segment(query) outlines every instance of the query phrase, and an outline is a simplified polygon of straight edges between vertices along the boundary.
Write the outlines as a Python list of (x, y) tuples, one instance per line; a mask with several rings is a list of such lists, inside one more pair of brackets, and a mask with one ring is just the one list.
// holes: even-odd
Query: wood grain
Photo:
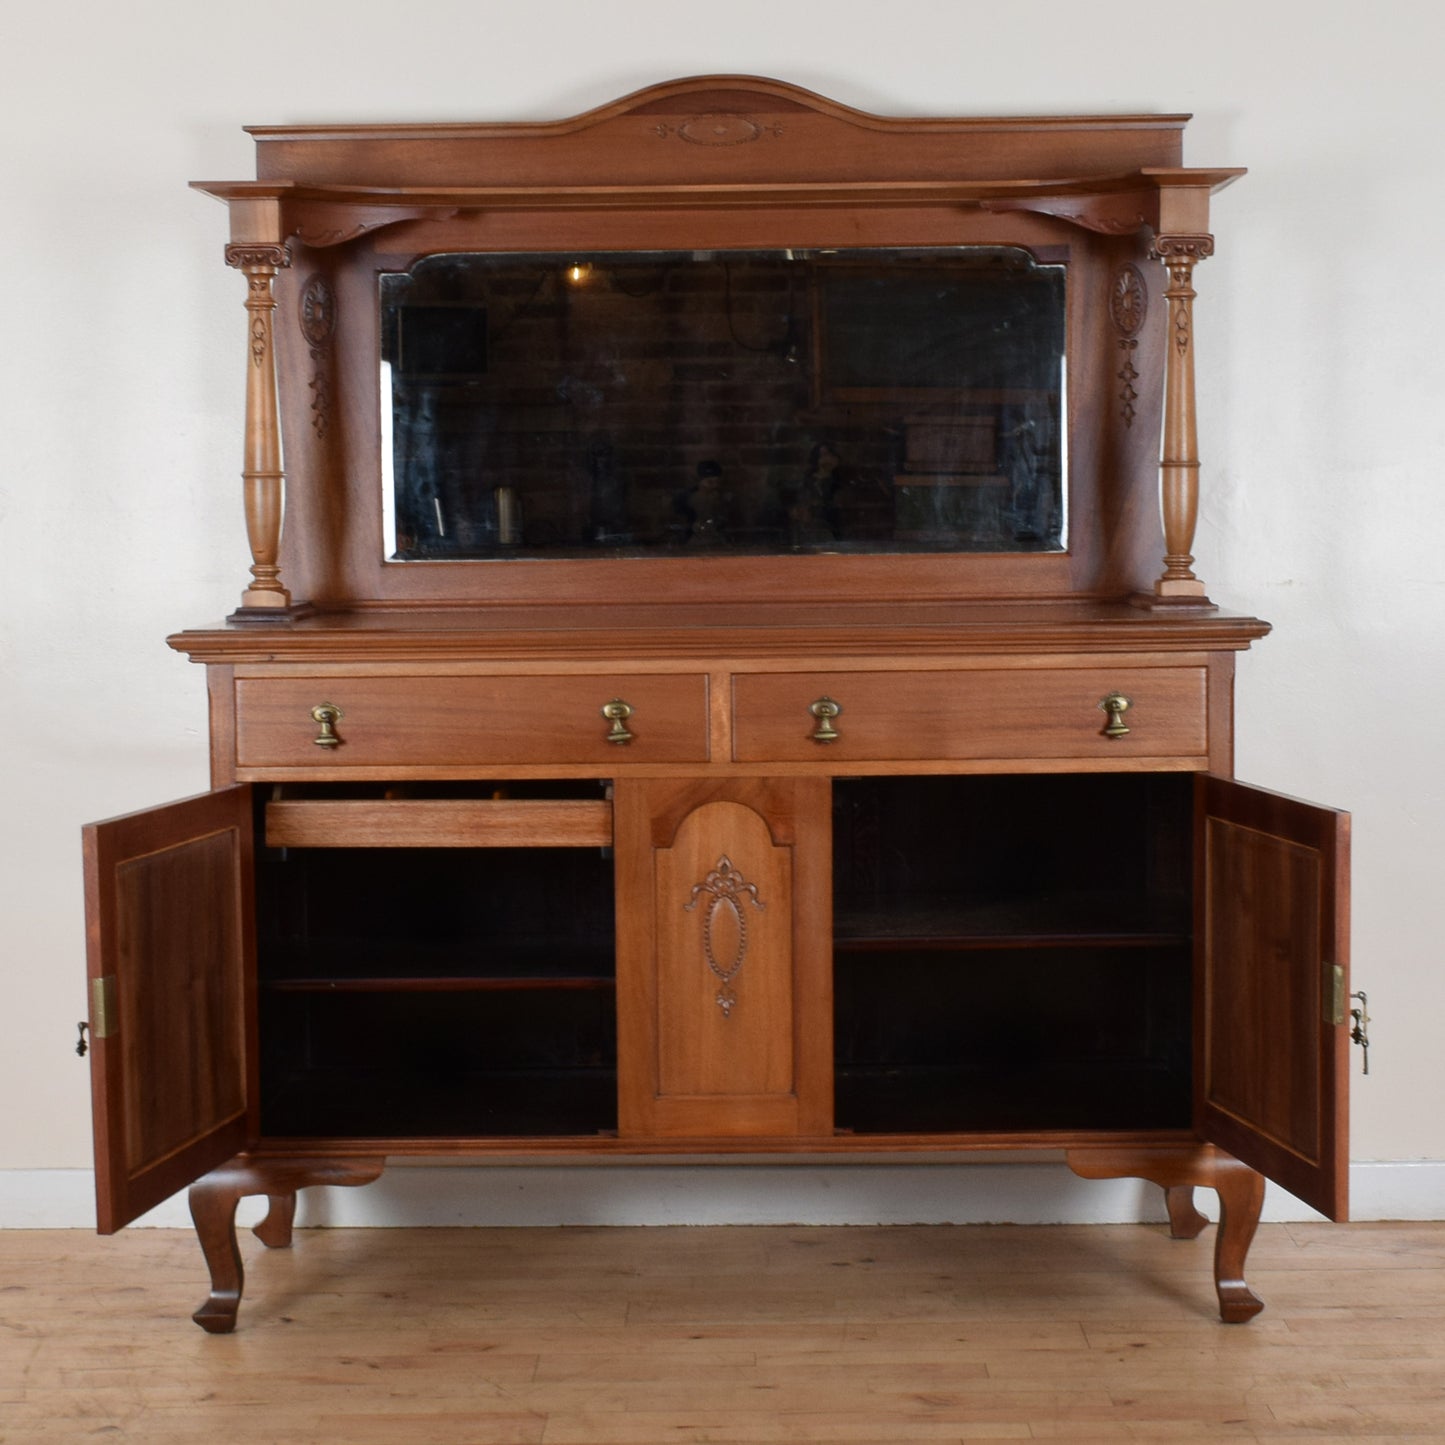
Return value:
[[(240, 679), (237, 683), (237, 759), (240, 766), (283, 767), (327, 762), (372, 767), (423, 763), (496, 765), (541, 762), (575, 762), (605, 767), (615, 761), (706, 761), (708, 736), (706, 676), (606, 675), (593, 676), (376, 678), (368, 676)], [(627, 701), (634, 710), (627, 723), (633, 738), (622, 746), (608, 741), (609, 726), (600, 709), (613, 698)], [(312, 708), (327, 701), (342, 710), (334, 729), (341, 743), (331, 749), (317, 747)]]
[(612, 842), (611, 804), (604, 800), (531, 799), (527, 800), (412, 799), (374, 801), (307, 799), (272, 801), (265, 808), (266, 845), (273, 847), (532, 847), (610, 847)]
[[(840, 765), (852, 760), (1035, 758), (1092, 758), (1107, 766), (1124, 766), (1145, 757), (1207, 757), (1205, 668), (1142, 668), (1125, 664), (1093, 669), (1052, 668), (957, 672), (812, 672), (800, 674), (739, 674), (732, 679), (736, 719), (735, 759), (742, 762), (820, 760), (825, 754)], [(829, 744), (816, 743), (809, 704), (826, 695), (844, 709), (834, 724), (839, 737)], [(1107, 719), (1098, 702), (1116, 691), (1132, 701), (1124, 720), (1130, 731), (1118, 739), (1103, 736)]]
[(300, 1230), (293, 1250), (269, 1252), (247, 1238), (250, 1298), (235, 1336), (217, 1339), (177, 1324), (193, 1306), (203, 1269), (189, 1232), (141, 1230), (104, 1242), (79, 1231), (0, 1231), (0, 1434), (18, 1443), (107, 1439), (174, 1445), (215, 1438), (231, 1445), (485, 1445), (684, 1445), (705, 1441), (769, 1445), (903, 1445), (984, 1440), (1050, 1440), (1075, 1445), (1209, 1441), (1438, 1442), (1445, 1402), (1445, 1225), (1264, 1225), (1253, 1254), (1272, 1307), (1245, 1331), (1220, 1327), (1198, 1244), (1169, 1240), (1165, 1226), (461, 1230)]
[[(793, 1137), (830, 1133), (832, 1109), (829, 790), (825, 780), (754, 779), (619, 782), (615, 799), (618, 1015), (619, 1124), (622, 1137)], [(717, 900), (709, 875), (739, 872), (735, 903)], [(714, 959), (726, 973), (741, 949), (743, 962), (729, 982), (712, 971), (704, 937), (710, 909)], [(726, 1013), (717, 1000), (732, 997)]]
[(250, 789), (243, 785), (91, 825), (84, 830), (88, 972), (91, 982), (107, 981), (112, 1014), (103, 1027), (92, 995), (91, 1054), (98, 1224), (103, 1232), (117, 1230), (244, 1146), (252, 1126), (249, 1046), (255, 946)]
[[(1342, 1002), (1349, 991), (1349, 815), (1207, 775), (1196, 780), (1196, 970), (1196, 1130), (1333, 1219), (1348, 1215), (1348, 1097), (1350, 1046)], [(1332, 1023), (1324, 972), (1328, 965), (1343, 969), (1340, 1018)]]

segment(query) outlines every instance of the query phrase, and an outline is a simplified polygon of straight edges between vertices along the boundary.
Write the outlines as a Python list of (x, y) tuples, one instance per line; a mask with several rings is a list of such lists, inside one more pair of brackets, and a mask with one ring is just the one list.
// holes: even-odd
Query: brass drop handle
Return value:
[(1112, 740), (1117, 740), (1129, 734), (1131, 729), (1123, 722), (1123, 714), (1132, 707), (1131, 699), (1120, 693), (1114, 692), (1101, 699), (1097, 706), (1107, 714), (1107, 722), (1103, 730), (1103, 735)]
[(831, 698), (825, 696), (810, 704), (809, 711), (820, 723), (811, 736), (815, 742), (826, 743), (837, 740), (840, 736), (832, 721), (843, 711), (841, 705)]
[(343, 741), (335, 732), (335, 725), (344, 715), (341, 709), (331, 703), (321, 703), (311, 710), (311, 717), (320, 726), (320, 732), (313, 741), (315, 745), (329, 749), (339, 747)]
[(612, 724), (605, 740), (611, 743), (621, 745), (629, 744), (635, 736), (625, 727), (625, 721), (633, 715), (633, 708), (622, 699), (613, 699), (602, 706), (601, 714)]

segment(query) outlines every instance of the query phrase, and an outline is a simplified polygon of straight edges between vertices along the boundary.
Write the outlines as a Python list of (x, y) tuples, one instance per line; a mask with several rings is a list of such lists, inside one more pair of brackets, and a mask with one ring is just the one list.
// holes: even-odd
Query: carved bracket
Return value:
[(1151, 207), (1152, 197), (1145, 197), (1136, 192), (1105, 192), (1095, 195), (1084, 195), (993, 198), (982, 201), (979, 208), (992, 213), (1030, 212), (1049, 216), (1098, 234), (1116, 236), (1136, 233), (1148, 226), (1155, 207)]

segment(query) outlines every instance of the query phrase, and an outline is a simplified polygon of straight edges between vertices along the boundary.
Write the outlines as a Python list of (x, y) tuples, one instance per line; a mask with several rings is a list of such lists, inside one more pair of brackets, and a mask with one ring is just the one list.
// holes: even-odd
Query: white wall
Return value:
[(353, 0), (254, 0), (245, 7), (139, 0), (127, 5), (12, 6), (0, 55), (0, 252), (8, 271), (0, 344), (0, 1001), (0, 1168), (44, 1193), (41, 1171), (84, 1168), (90, 1153), (87, 1070), (70, 1049), (85, 1007), (78, 825), (205, 787), (203, 675), (162, 645), (167, 631), (213, 621), (234, 605), (247, 560), (239, 514), (242, 286), (222, 264), (225, 212), (185, 183), (253, 173), (245, 122), (550, 118), (573, 113), (664, 78), (720, 70), (772, 75), (885, 114), (1192, 110), (1186, 162), (1252, 168), (1215, 206), (1218, 253), (1197, 275), (1204, 498), (1198, 568), (1217, 600), (1274, 621), (1277, 632), (1241, 661), (1238, 715), (1240, 776), (1355, 811), (1355, 974), (1375, 1013), (1372, 1078), (1355, 1086), (1354, 1153), (1362, 1161), (1445, 1160), (1445, 985), (1436, 908), (1445, 883), (1445, 816), (1440, 755), (1445, 708), (1445, 600), (1439, 556), (1445, 521), (1445, 420), (1439, 352), (1445, 305), (1433, 265), (1445, 220), (1438, 65), (1445, 25), (1415, 0), (1219, 0), (1195, 13), (1038, 0), (1006, 7), (960, 0), (740, 0), (704, 7), (625, 0), (554, 0), (545, 6), (430, 0), (369, 12)]

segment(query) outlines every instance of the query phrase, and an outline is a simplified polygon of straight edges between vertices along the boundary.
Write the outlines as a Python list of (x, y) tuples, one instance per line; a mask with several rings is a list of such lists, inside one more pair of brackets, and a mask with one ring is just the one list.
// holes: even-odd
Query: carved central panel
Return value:
[(656, 853), (658, 1077), (663, 1095), (727, 1096), (787, 1093), (793, 1088), (792, 848), (775, 843), (765, 818), (746, 804), (719, 800), (698, 807), (683, 819), (671, 844)]
[(708, 967), (721, 983), (716, 1002), (726, 1018), (738, 1001), (732, 985), (745, 960), (748, 947), (747, 922), (742, 905), (745, 900), (758, 909), (764, 908), (756, 885), (747, 881), (724, 854), (704, 880), (693, 887), (685, 911), (695, 910), (705, 895), (709, 900), (703, 915), (702, 952)]

